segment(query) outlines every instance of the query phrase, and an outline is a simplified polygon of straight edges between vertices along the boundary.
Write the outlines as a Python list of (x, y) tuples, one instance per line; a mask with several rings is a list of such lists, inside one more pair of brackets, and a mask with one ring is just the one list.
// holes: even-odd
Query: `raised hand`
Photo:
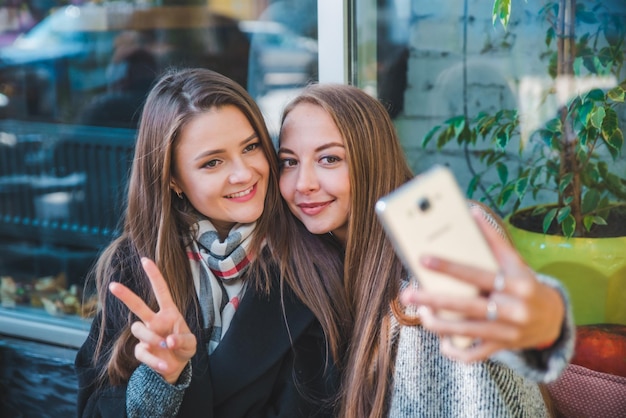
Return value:
[[(432, 294), (412, 287), (403, 290), (400, 300), (403, 304), (418, 306), (423, 326), (442, 336), (461, 335), (476, 339), (477, 343), (465, 349), (455, 347), (448, 338), (442, 338), (441, 350), (444, 355), (465, 362), (480, 361), (503, 349), (526, 349), (549, 345), (558, 338), (565, 315), (565, 309), (563, 299), (557, 290), (536, 280), (535, 275), (508, 241), (484, 219), (483, 215), (473, 209), (473, 213), (501, 268), (498, 274), (435, 257), (426, 257), (420, 261), (428, 268), (477, 285), (482, 291), (478, 297), (466, 298)], [(464, 316), (463, 320), (445, 320), (432, 313), (440, 309), (455, 311)]]
[(147, 365), (157, 372), (170, 384), (175, 384), (186, 365), (196, 351), (196, 338), (189, 328), (184, 318), (173, 301), (167, 284), (154, 262), (146, 258), (142, 258), (142, 265), (147, 274), (159, 306), (158, 312), (152, 311), (141, 298), (125, 286), (117, 282), (113, 282), (108, 286), (111, 293), (123, 302), (140, 320), (132, 324), (131, 332), (140, 341), (135, 347), (135, 356), (137, 360)]

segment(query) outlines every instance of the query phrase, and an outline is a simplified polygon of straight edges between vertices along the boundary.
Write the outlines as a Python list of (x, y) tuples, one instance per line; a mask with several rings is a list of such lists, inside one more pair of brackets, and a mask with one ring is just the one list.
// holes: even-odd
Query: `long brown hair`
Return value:
[[(250, 277), (259, 277), (254, 288), (267, 293), (272, 285), (271, 272), (277, 264), (281, 273), (281, 288), (284, 280), (318, 317), (327, 336), (331, 353), (338, 353), (344, 331), (340, 329), (342, 309), (335, 307), (331, 301), (345, 305), (341, 283), (341, 262), (334, 248), (329, 248), (327, 242), (304, 231), (294, 222), (280, 196), (278, 184), (278, 164), (272, 142), (260, 110), (248, 93), (236, 82), (211, 70), (196, 68), (170, 71), (161, 77), (147, 97), (140, 122), (128, 190), (123, 232), (104, 252), (98, 262), (95, 271), (100, 307), (111, 306), (124, 312), (127, 318), (127, 325), (118, 337), (107, 335), (107, 309), (102, 309), (100, 334), (94, 358), (96, 364), (105, 360), (107, 366), (99, 378), (108, 380), (114, 385), (126, 382), (138, 364), (133, 352), (137, 340), (130, 334), (130, 324), (137, 319), (108, 292), (108, 283), (117, 279), (121, 270), (132, 277), (134, 290), (152, 309), (158, 308), (148, 280), (140, 264), (139, 257), (144, 256), (155, 260), (169, 287), (173, 300), (183, 315), (198, 311), (193, 281), (185, 249), (189, 239), (189, 231), (196, 218), (194, 209), (186, 199), (179, 199), (170, 187), (174, 149), (180, 132), (194, 118), (210, 109), (230, 105), (237, 107), (246, 117), (254, 129), (270, 167), (270, 172), (264, 210), (257, 222), (251, 249), (252, 254), (264, 253), (256, 258), (250, 269)], [(111, 350), (107, 350), (106, 338), (116, 338)], [(316, 249), (314, 254), (305, 252), (307, 247)], [(192, 320), (199, 321), (196, 315)]]
[(391, 120), (382, 104), (356, 87), (330, 84), (308, 86), (284, 111), (283, 120), (290, 111), (300, 103), (309, 103), (320, 106), (332, 117), (344, 140), (349, 171), (351, 194), (351, 207), (345, 252), (344, 285), (354, 314), (354, 323), (344, 376), (341, 417), (379, 417), (384, 415), (387, 409), (387, 397), (393, 377), (393, 344), (390, 337), (390, 307), (397, 299), (401, 278), (405, 273), (403, 268), (375, 215), (374, 208), (376, 201), (413, 177)]

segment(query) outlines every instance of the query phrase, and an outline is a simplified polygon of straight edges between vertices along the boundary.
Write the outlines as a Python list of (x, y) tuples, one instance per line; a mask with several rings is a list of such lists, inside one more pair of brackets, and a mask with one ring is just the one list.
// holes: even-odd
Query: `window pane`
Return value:
[(0, 8), (0, 198), (0, 274), (1, 280), (0, 333), (79, 346), (94, 304), (82, 295), (85, 278), (99, 252), (119, 233), (125, 189), (142, 103), (153, 82), (168, 68), (193, 66), (209, 68), (229, 76), (247, 88), (267, 116), (271, 131), (275, 133), (282, 105), (306, 83), (317, 78), (317, 17), (315, 1), (284, 1), (223, 1), (127, 2), (74, 3), (60, 2), (13, 2)]
[[(538, 233), (562, 231), (564, 235), (604, 237), (604, 232), (621, 236), (625, 234), (616, 211), (608, 209), (626, 203), (626, 159), (621, 151), (626, 123), (625, 89), (626, 85), (626, 3), (618, 0), (570, 0), (527, 2), (450, 0), (441, 2), (418, 0), (372, 0), (355, 3), (356, 51), (356, 84), (374, 94), (388, 106), (411, 164), (417, 173), (436, 163), (451, 166), (468, 197), (482, 201), (504, 217), (519, 209), (544, 204), (553, 204), (538, 221)], [(589, 258), (606, 260), (598, 263), (612, 267), (602, 273), (594, 266), (570, 270), (567, 277), (544, 271), (563, 280), (571, 293), (575, 313), (580, 323), (609, 322), (626, 323), (623, 301), (625, 292), (623, 243), (614, 245), (621, 252), (613, 256), (607, 253)], [(508, 13), (492, 15), (494, 5), (511, 5), (508, 23), (500, 20)], [(528, 260), (531, 265), (541, 265), (543, 254)], [(375, 60), (369, 51), (374, 34), (376, 47)], [(591, 251), (598, 245), (589, 243), (586, 248)], [(557, 271), (557, 262), (548, 267)]]

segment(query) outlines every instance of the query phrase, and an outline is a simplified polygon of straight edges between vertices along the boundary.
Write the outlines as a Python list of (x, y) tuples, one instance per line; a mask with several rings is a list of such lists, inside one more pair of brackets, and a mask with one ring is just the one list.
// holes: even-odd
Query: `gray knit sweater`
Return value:
[(549, 416), (537, 383), (555, 380), (566, 366), (573, 352), (574, 342), (574, 324), (567, 297), (561, 285), (555, 280), (541, 275), (540, 280), (553, 286), (560, 291), (568, 309), (559, 339), (551, 348), (542, 351), (530, 350), (521, 352), (501, 351), (486, 361), (469, 364), (453, 361), (441, 355), (439, 348), (439, 337), (422, 327), (401, 326), (393, 317), (392, 335), (398, 345), (389, 417), (393, 418), (418, 417), (526, 417), (533, 418)]

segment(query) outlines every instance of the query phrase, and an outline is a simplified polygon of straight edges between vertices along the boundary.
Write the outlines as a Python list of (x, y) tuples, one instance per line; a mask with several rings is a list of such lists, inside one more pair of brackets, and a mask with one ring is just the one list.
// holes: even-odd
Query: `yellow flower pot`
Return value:
[(626, 324), (626, 237), (606, 238), (568, 238), (526, 231), (511, 225), (507, 217), (506, 224), (516, 248), (534, 270), (557, 278), (564, 284), (570, 296), (576, 325), (602, 323)]

